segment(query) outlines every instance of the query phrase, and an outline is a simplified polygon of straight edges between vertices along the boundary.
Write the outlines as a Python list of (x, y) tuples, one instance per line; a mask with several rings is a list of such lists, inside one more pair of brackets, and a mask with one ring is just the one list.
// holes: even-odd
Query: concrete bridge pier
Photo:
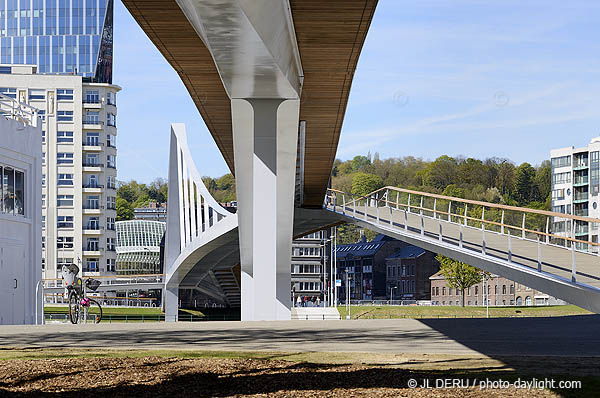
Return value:
[(291, 316), (290, 279), (290, 265), (294, 210), (294, 190), (299, 117), (299, 99), (231, 99), (238, 209), (241, 274), (241, 320), (289, 320)]

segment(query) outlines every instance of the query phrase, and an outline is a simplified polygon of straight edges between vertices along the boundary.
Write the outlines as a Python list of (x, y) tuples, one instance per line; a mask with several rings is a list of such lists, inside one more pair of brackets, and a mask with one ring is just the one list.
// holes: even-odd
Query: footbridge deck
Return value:
[[(391, 187), (386, 187), (365, 196), (358, 196), (330, 189), (323, 208), (340, 216), (342, 220), (353, 223), (470, 264), (513, 280), (593, 311), (600, 312), (600, 257), (598, 253), (599, 243), (575, 238), (577, 222), (587, 222), (590, 227), (599, 225), (600, 220), (590, 218), (552, 212), (463, 199)], [(556, 221), (563, 222), (570, 236), (551, 231), (550, 227)]]

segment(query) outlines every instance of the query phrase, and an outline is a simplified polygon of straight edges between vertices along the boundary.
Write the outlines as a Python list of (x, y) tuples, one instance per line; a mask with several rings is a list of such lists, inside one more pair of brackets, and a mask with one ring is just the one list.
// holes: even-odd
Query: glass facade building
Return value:
[(112, 83), (113, 27), (113, 0), (0, 0), (0, 64), (18, 64), (37, 65), (39, 74), (70, 74), (83, 76), (87, 81), (101, 83)]
[(116, 265), (116, 271), (118, 275), (144, 274), (156, 274), (160, 272), (160, 248), (166, 229), (166, 222), (139, 220), (132, 220), (130, 221), (122, 221), (116, 222), (117, 242), (116, 250), (117, 254)]

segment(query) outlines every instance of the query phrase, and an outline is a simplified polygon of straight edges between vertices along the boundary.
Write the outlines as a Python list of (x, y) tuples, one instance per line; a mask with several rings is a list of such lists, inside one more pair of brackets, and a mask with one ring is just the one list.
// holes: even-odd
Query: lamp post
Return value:
[(397, 289), (397, 286), (393, 287), (391, 287), (390, 290), (390, 305), (393, 305), (393, 293), (394, 289)]

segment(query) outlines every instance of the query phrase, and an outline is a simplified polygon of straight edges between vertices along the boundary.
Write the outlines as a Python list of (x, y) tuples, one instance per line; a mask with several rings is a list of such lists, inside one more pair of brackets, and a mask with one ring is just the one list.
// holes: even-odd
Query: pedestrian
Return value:
[(300, 307), (302, 306), (302, 301), (301, 296), (298, 296), (296, 302), (297, 302), (297, 306)]
[(320, 307), (320, 301), (321, 303), (320, 297), (317, 297), (316, 302), (316, 306), (319, 307)]

